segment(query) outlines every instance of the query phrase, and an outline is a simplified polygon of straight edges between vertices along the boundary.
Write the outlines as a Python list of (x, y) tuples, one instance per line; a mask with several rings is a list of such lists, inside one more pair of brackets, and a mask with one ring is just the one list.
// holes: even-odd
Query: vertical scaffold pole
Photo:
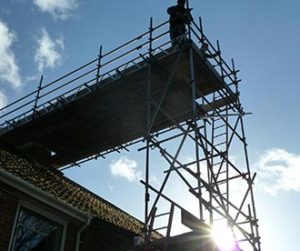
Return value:
[(145, 241), (147, 236), (148, 220), (149, 203), (150, 199), (149, 190), (149, 180), (150, 158), (150, 130), (151, 130), (150, 126), (151, 120), (151, 70), (152, 72), (151, 65), (151, 61), (153, 50), (152, 44), (153, 38), (153, 19), (151, 16), (150, 20), (149, 31), (149, 46), (148, 53), (149, 51), (148, 70), (148, 80), (146, 96), (147, 104), (147, 111), (146, 132), (146, 158), (145, 183), (146, 181), (145, 190)]
[(217, 48), (218, 60), (219, 58), (218, 62), (220, 69), (221, 73), (221, 77), (223, 81), (224, 79), (224, 72), (223, 63), (221, 55), (221, 50), (219, 40), (217, 40)]
[[(247, 178), (250, 192), (251, 204), (253, 213), (253, 217), (255, 221), (255, 230), (256, 238), (259, 238), (259, 233), (257, 221), (257, 216), (256, 212), (254, 196), (253, 187), (253, 182), (250, 175), (250, 166), (247, 148), (244, 125), (243, 120), (243, 116), (240, 117), (241, 123), (241, 128), (243, 140), (244, 150), (246, 163), (247, 173), (249, 174)], [(259, 239), (255, 239), (254, 244), (255, 246), (255, 242), (257, 242), (257, 250), (254, 246), (254, 250), (256, 250), (260, 251), (261, 249), (260, 241)], [(252, 222), (249, 223), (252, 225)]]
[(204, 44), (205, 39), (204, 36), (203, 25), (201, 17), (199, 17), (199, 22), (200, 36), (201, 44)]
[[(238, 84), (239, 80), (238, 82), (237, 72), (235, 67), (235, 63), (233, 58), (231, 59), (232, 69), (233, 78), (233, 83), (235, 86), (235, 91), (238, 96), (239, 96), (239, 91)], [(240, 107), (240, 102), (238, 99), (238, 104)]]
[[(193, 124), (194, 129), (195, 145), (195, 154), (197, 170), (197, 176), (198, 174), (197, 183), (198, 190), (199, 196), (198, 194), (199, 208), (199, 212), (200, 220), (202, 221), (204, 220), (203, 215), (202, 198), (201, 183), (200, 178), (201, 174), (200, 165), (199, 158), (200, 160), (199, 153), (199, 146), (197, 138), (198, 138), (197, 127), (197, 119), (196, 94), (196, 85), (195, 81), (194, 62), (193, 48), (190, 45), (189, 51), (189, 58), (190, 76), (190, 80), (192, 95), (192, 104)], [(189, 43), (191, 43), (191, 24), (188, 25), (189, 39)], [(189, 8), (188, 1), (187, 3), (187, 7)]]
[[(228, 153), (229, 152), (229, 148), (231, 143), (229, 135), (229, 126), (228, 126), (230, 122), (229, 119), (229, 107), (230, 106), (226, 105), (226, 111), (225, 124), (226, 142), (226, 150), (225, 154), (227, 159), (230, 157)], [(229, 164), (230, 163), (226, 162), (226, 196), (227, 202), (228, 202), (230, 198), (230, 194), (229, 177), (230, 176), (229, 173), (230, 169), (229, 168)], [(227, 215), (229, 215), (229, 203), (227, 203), (226, 212)], [(228, 222), (227, 223), (228, 225)]]
[[(191, 23), (189, 23), (188, 26), (188, 38), (190, 42), (191, 40)], [(187, 0), (186, 1), (186, 5), (189, 12), (190, 10), (189, 5), (189, 1)]]
[(37, 93), (35, 101), (33, 108), (33, 114), (35, 115), (37, 111), (36, 110), (38, 105), (38, 101), (40, 97), (40, 92), (42, 88), (43, 76), (43, 74), (40, 79), (39, 85), (37, 91)]
[(101, 63), (102, 57), (102, 46), (100, 46), (99, 51), (98, 59), (97, 68), (97, 76), (96, 74), (97, 81), (98, 83), (100, 76)]

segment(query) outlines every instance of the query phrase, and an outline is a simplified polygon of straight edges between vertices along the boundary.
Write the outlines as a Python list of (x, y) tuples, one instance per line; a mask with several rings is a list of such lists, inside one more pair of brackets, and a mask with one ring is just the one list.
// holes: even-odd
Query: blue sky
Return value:
[[(298, 127), (300, 123), (299, 95), (300, 91), (299, 57), (300, 53), (300, 2), (296, 0), (281, 1), (277, 0), (254, 1), (222, 0), (209, 1), (189, 0), (195, 18), (202, 16), (206, 35), (213, 41), (220, 40), (223, 56), (228, 60), (234, 57), (242, 81), (240, 85), (242, 102), (246, 111), (254, 114), (245, 118), (247, 136), (251, 166), (259, 175), (256, 184), (256, 201), (262, 241), (262, 251), (298, 250), (297, 240), (300, 235), (300, 219), (298, 213), (300, 209), (300, 156)], [(129, 1), (113, 0), (107, 1), (59, 0), (0, 0), (0, 106), (10, 103), (28, 92), (36, 89), (41, 73), (46, 82), (50, 81), (96, 57), (100, 44), (106, 52), (145, 31), (149, 23), (149, 18), (153, 17), (156, 24), (167, 20), (166, 8), (176, 2), (168, 0), (133, 0)], [(112, 154), (105, 159), (90, 162), (81, 168), (74, 168), (65, 173), (69, 176), (140, 219), (143, 214), (143, 190), (137, 179), (143, 175), (143, 158), (133, 149), (130, 153), (124, 152)], [(140, 204), (136, 203), (138, 197)]]

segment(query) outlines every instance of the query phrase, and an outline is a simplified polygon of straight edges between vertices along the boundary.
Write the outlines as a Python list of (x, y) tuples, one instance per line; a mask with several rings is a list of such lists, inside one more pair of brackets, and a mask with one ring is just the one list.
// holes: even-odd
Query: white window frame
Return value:
[(64, 251), (65, 243), (67, 232), (67, 221), (60, 217), (56, 214), (54, 213), (55, 209), (53, 209), (47, 210), (46, 206), (42, 206), (40, 207), (27, 201), (21, 200), (20, 200), (17, 208), (13, 227), (8, 250), (11, 251), (13, 247), (13, 243), (16, 229), (19, 215), (20, 213), (21, 208), (23, 208), (27, 209), (60, 225), (63, 227), (62, 235), (61, 238), (60, 251)]

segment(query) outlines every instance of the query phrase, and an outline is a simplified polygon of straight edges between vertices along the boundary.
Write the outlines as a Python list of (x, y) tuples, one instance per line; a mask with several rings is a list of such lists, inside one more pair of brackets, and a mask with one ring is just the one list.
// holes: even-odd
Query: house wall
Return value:
[(14, 196), (10, 193), (6, 191), (0, 183), (0, 251), (7, 251), (8, 249), (15, 218), (16, 213), (18, 204), (18, 198)]
[(81, 247), (80, 251), (99, 251), (97, 250), (106, 251), (124, 251), (132, 249), (133, 245), (133, 241), (135, 234), (124, 230), (111, 224), (97, 219), (93, 219), (89, 227), (83, 232), (81, 240), (82, 240)]
[[(80, 222), (38, 201), (12, 188), (7, 185), (0, 182), (0, 251), (6, 251), (8, 250), (13, 232), (19, 205), (23, 205), (25, 207), (50, 219), (49, 214), (45, 215), (46, 212), (62, 220), (66, 228), (64, 240), (64, 251), (74, 251), (76, 247), (77, 234), (80, 229), (86, 223)], [(81, 233), (80, 251), (91, 251), (95, 250), (108, 251), (125, 251), (131, 249), (133, 245), (134, 234), (104, 221), (94, 218), (86, 229)], [(44, 211), (44, 215), (40, 213)]]
[(77, 234), (80, 229), (82, 225), (82, 223), (80, 224), (72, 222), (69, 222), (67, 226), (67, 231), (65, 243), (65, 247), (64, 251), (72, 251), (76, 250), (76, 244)]
[(57, 221), (46, 214), (41, 212), (49, 213), (49, 215), (54, 215), (60, 219), (63, 221), (58, 221), (58, 223), (62, 223), (65, 227), (66, 230), (63, 237), (64, 245), (64, 251), (74, 251), (76, 246), (77, 231), (82, 227), (82, 223), (69, 217), (54, 209), (50, 208), (42, 203), (33, 199), (10, 187), (4, 184), (0, 184), (0, 251), (7, 251), (9, 247), (11, 239), (14, 229), (15, 221), (18, 211), (19, 204), (27, 208), (52, 220)]

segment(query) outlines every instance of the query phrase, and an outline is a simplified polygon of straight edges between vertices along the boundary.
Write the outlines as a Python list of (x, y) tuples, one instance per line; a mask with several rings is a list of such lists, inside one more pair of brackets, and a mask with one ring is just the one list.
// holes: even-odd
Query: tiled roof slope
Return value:
[(143, 224), (139, 221), (125, 212), (118, 208), (74, 182), (60, 174), (55, 170), (48, 169), (38, 164), (33, 163), (27, 160), (0, 149), (0, 168), (26, 181), (40, 189), (51, 194), (62, 201), (71, 205), (74, 207), (89, 213), (98, 218), (107, 222), (111, 223), (124, 229), (138, 234), (142, 232)]

